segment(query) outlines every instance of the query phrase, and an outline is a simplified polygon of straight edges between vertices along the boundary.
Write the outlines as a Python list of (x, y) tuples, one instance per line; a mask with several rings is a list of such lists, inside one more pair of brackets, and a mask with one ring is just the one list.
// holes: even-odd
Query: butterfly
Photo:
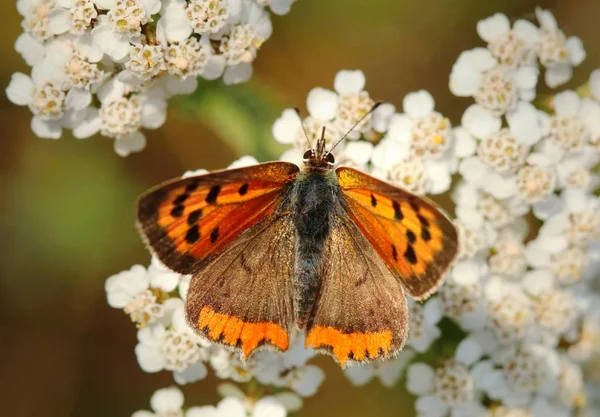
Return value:
[(392, 357), (402, 349), (408, 334), (406, 291), (418, 301), (427, 298), (441, 283), (457, 252), (457, 231), (445, 214), (431, 202), (350, 167), (335, 167), (334, 155), (325, 149), (325, 132), (314, 148), (305, 152), (302, 168), (288, 162), (270, 162), (242, 168), (224, 170), (164, 183), (148, 191), (139, 198), (137, 210), (138, 226), (144, 240), (161, 262), (178, 273), (192, 275), (186, 302), (186, 317), (191, 327), (204, 338), (239, 352), (244, 360), (263, 347), (286, 352), (298, 330), (306, 332), (305, 345), (333, 357), (342, 367), (354, 362), (365, 362)]

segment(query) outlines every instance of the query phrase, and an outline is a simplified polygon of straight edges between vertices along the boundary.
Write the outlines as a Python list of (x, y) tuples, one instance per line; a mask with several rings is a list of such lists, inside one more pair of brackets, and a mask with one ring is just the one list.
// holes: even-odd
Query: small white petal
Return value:
[(470, 366), (480, 359), (483, 352), (478, 342), (474, 339), (469, 337), (462, 340), (459, 344), (456, 349), (455, 356), (456, 360)]
[(252, 417), (285, 417), (287, 414), (286, 408), (273, 397), (264, 397), (256, 403), (254, 408), (252, 412)]
[(118, 155), (123, 157), (127, 156), (131, 153), (138, 152), (144, 149), (146, 145), (146, 138), (140, 131), (134, 132), (114, 140), (114, 150)]
[(415, 402), (415, 408), (417, 411), (419, 417), (443, 417), (447, 415), (448, 411), (448, 407), (438, 396), (434, 395), (420, 396)]
[(65, 33), (70, 30), (71, 26), (70, 19), (70, 15), (69, 11), (63, 8), (55, 8), (48, 13), (48, 26), (51, 32), (55, 35), (59, 35)]
[(207, 80), (214, 80), (222, 76), (226, 66), (226, 61), (222, 55), (213, 55), (208, 58), (203, 71), (202, 77)]
[(322, 88), (318, 87), (312, 89), (309, 93), (307, 99), (307, 109), (310, 115), (320, 121), (328, 121), (334, 119), (337, 115), (339, 107), (339, 100), (338, 96), (335, 92)]
[(45, 48), (43, 43), (38, 40), (34, 38), (28, 33), (22, 33), (17, 39), (15, 43), (15, 50), (22, 56), (25, 61), (29, 66), (33, 66), (40, 62), (44, 58), (45, 54)]
[(513, 31), (524, 41), (529, 45), (533, 45), (537, 41), (539, 34), (539, 30), (537, 26), (531, 22), (522, 19), (518, 19), (513, 26)]
[(166, 414), (173, 411), (180, 411), (183, 406), (184, 400), (183, 394), (177, 387), (173, 387), (157, 390), (152, 396), (150, 402), (152, 409), (157, 412)]
[(243, 83), (247, 81), (251, 78), (253, 71), (252, 65), (249, 63), (242, 63), (237, 65), (228, 67), (225, 70), (223, 74), (223, 82), (228, 85)]
[(73, 88), (66, 94), (65, 105), (69, 108), (79, 110), (84, 109), (90, 105), (92, 100), (92, 95), (88, 89), (82, 88)]
[(545, 10), (539, 7), (537, 7), (535, 11), (536, 16), (540, 24), (544, 28), (549, 29), (553, 31), (558, 29), (558, 26), (556, 20), (553, 15), (549, 10)]
[(53, 120), (49, 120), (51, 121), (41, 119), (39, 116), (34, 116), (31, 122), (31, 126), (32, 130), (38, 137), (48, 139), (59, 139), (62, 135), (62, 127), (59, 121)]
[(560, 64), (547, 69), (545, 73), (545, 81), (547, 85), (551, 88), (555, 88), (565, 83), (571, 79), (573, 74), (573, 68), (568, 64)]
[(83, 116), (73, 127), (72, 133), (74, 137), (78, 139), (82, 139), (87, 138), (94, 135), (100, 131), (102, 127), (102, 121), (98, 115), (98, 110), (94, 108), (87, 108)]
[(365, 141), (352, 141), (348, 142), (344, 149), (344, 153), (345, 157), (349, 159), (353, 162), (359, 166), (363, 166), (367, 164), (371, 158), (373, 151), (374, 147), (372, 143)]
[(206, 366), (200, 361), (188, 366), (184, 371), (174, 371), (173, 375), (175, 382), (180, 385), (184, 385), (189, 383), (193, 383), (205, 379), (208, 374)]
[(406, 95), (403, 100), (403, 109), (405, 113), (414, 118), (422, 117), (427, 115), (433, 111), (435, 105), (434, 100), (430, 93), (424, 90), (420, 90)]
[(169, 92), (175, 95), (187, 95), (191, 94), (195, 92), (198, 86), (198, 79), (191, 77), (189, 77), (184, 80), (180, 79), (176, 77), (169, 77), (167, 84), (167, 88)]
[(473, 155), (477, 148), (477, 143), (475, 139), (466, 129), (462, 127), (454, 128), (455, 144), (455, 154), (458, 158), (462, 158)]
[(416, 363), (409, 366), (407, 370), (406, 383), (407, 390), (414, 395), (422, 395), (433, 391), (434, 388), (435, 374), (434, 370), (428, 365), (423, 363)]
[(562, 92), (555, 95), (553, 103), (556, 113), (562, 116), (571, 116), (576, 114), (579, 112), (581, 104), (581, 100), (577, 93), (571, 90), (567, 90)]
[(483, 107), (477, 104), (473, 104), (467, 108), (462, 117), (461, 123), (463, 127), (467, 129), (471, 134), (477, 138), (485, 138), (491, 134), (499, 131), (502, 123), (500, 118), (495, 116)]
[(375, 375), (375, 371), (372, 364), (361, 364), (353, 366), (344, 369), (344, 373), (346, 376), (354, 386), (362, 386), (366, 384), (373, 379)]
[(158, 99), (149, 99), (144, 105), (142, 109), (142, 124), (144, 128), (151, 129), (156, 129), (160, 127), (165, 123), (166, 119), (166, 111), (167, 105), (166, 101)]
[(358, 93), (363, 90), (366, 82), (365, 77), (363, 72), (359, 70), (342, 70), (337, 73), (334, 80), (334, 88), (338, 93), (342, 95), (349, 94), (354, 94)]
[(531, 103), (519, 102), (516, 109), (507, 113), (506, 118), (512, 134), (523, 144), (527, 146), (531, 146), (537, 143), (542, 136), (542, 127), (540, 119), (538, 116), (538, 111)]
[(567, 43), (567, 48), (569, 52), (569, 57), (570, 61), (573, 66), (577, 66), (581, 64), (585, 60), (586, 56), (586, 52), (583, 46), (582, 40), (579, 37), (573, 36), (568, 38)]
[(534, 89), (537, 84), (539, 72), (538, 68), (533, 66), (525, 66), (517, 69), (515, 76), (515, 78), (518, 88), (523, 89)]
[(6, 90), (6, 94), (8, 98), (12, 103), (23, 106), (28, 104), (32, 101), (35, 90), (34, 84), (30, 77), (22, 73), (19, 72), (12, 74), (11, 80)]
[(503, 13), (497, 13), (487, 18), (477, 22), (477, 32), (482, 39), (487, 42), (491, 42), (496, 39), (510, 30), (510, 23), (508, 18)]
[(600, 101), (600, 69), (597, 69), (592, 72), (590, 76), (589, 82), (589, 86), (592, 93), (596, 100)]
[(292, 109), (286, 109), (278, 119), (277, 118), (272, 128), (272, 134), (277, 142), (285, 144), (293, 144), (296, 139), (296, 135), (301, 126), (301, 121), (296, 112)]

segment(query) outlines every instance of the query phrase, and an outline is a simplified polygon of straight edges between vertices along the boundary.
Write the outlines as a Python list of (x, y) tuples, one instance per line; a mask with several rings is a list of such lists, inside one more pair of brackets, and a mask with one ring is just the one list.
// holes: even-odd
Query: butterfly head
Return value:
[(311, 167), (328, 168), (333, 168), (335, 161), (333, 154), (329, 151), (325, 150), (326, 141), (325, 140), (325, 134), (326, 130), (323, 126), (321, 138), (317, 140), (316, 147), (306, 151), (303, 156), (304, 164)]

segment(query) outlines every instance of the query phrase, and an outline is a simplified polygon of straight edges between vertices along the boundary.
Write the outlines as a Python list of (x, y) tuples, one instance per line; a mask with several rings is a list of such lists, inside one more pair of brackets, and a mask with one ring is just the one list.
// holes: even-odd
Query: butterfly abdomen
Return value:
[(335, 176), (331, 177), (327, 171), (309, 171), (300, 174), (296, 181), (293, 192), (294, 212), (294, 222), (298, 235), (294, 290), (294, 307), (297, 323), (300, 329), (305, 327), (311, 312), (321, 285), (323, 266), (323, 245), (330, 232), (331, 223), (330, 221), (331, 211), (334, 206), (334, 199), (338, 189)]

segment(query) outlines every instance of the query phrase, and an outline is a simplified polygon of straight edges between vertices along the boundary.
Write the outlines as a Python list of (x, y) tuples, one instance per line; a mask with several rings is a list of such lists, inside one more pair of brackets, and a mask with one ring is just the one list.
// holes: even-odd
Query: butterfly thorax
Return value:
[(321, 283), (324, 260), (322, 255), (324, 243), (330, 232), (331, 224), (331, 217), (340, 191), (334, 171), (330, 168), (306, 165), (305, 170), (299, 174), (293, 186), (291, 199), (293, 203), (294, 221), (298, 238), (296, 246), (297, 250), (294, 289), (294, 308), (296, 315), (296, 321), (300, 329), (305, 327), (315, 302)]

